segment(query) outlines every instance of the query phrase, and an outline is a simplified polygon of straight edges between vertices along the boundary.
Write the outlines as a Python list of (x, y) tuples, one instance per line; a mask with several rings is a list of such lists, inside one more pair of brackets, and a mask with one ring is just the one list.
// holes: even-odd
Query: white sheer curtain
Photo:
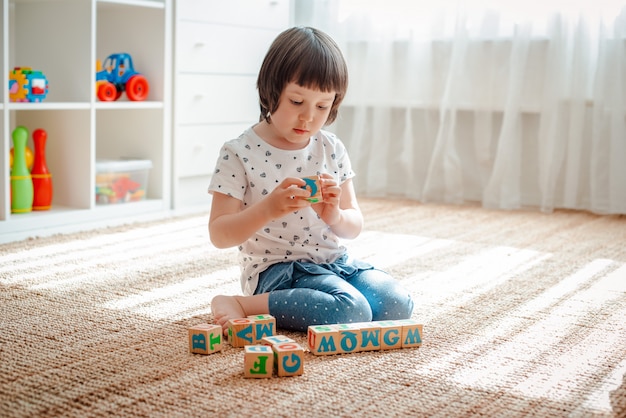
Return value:
[(354, 180), (359, 194), (370, 196), (401, 196), (423, 201), (451, 202), (480, 201), (485, 207), (507, 209), (533, 206), (547, 212), (557, 208), (585, 209), (598, 213), (626, 213), (626, 9), (621, 2), (545, 0), (541, 2), (500, 1), (426, 2), (420, 1), (296, 0), (296, 24), (315, 26), (328, 32), (339, 42), (347, 58), (351, 77), (349, 91), (337, 121), (331, 128), (347, 143), (358, 177)]

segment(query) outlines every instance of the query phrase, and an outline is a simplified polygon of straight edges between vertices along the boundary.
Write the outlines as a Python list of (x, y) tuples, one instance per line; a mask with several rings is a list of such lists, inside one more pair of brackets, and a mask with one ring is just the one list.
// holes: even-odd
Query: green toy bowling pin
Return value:
[(34, 196), (34, 190), (31, 175), (26, 165), (25, 150), (28, 138), (28, 132), (26, 128), (19, 126), (12, 133), (14, 153), (14, 159), (10, 177), (11, 185), (11, 213), (22, 213), (31, 212)]

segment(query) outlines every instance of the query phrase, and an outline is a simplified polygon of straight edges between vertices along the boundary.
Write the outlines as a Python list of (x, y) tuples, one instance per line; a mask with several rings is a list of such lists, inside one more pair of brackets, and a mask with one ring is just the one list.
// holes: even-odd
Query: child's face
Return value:
[(306, 88), (292, 82), (286, 85), (280, 97), (278, 108), (272, 113), (269, 128), (271, 132), (271, 138), (265, 138), (270, 144), (282, 149), (301, 149), (307, 145), (310, 137), (315, 134), (323, 127), (327, 120), (335, 97), (335, 91), (327, 92)]

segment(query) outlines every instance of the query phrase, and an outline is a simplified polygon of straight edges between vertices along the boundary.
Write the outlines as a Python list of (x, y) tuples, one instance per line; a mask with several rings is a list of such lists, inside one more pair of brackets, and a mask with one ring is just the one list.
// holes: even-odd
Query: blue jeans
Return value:
[(269, 313), (276, 318), (278, 328), (300, 331), (306, 331), (309, 325), (336, 324), (410, 318), (413, 310), (414, 303), (409, 293), (400, 286), (398, 282), (386, 273), (360, 261), (348, 261), (345, 255), (334, 263), (328, 264), (319, 264), (295, 261), (275, 264), (261, 273), (255, 294), (269, 293)]

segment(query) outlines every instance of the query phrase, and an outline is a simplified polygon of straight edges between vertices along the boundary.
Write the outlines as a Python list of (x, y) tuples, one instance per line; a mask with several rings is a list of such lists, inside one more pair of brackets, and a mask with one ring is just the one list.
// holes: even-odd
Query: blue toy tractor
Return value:
[(132, 59), (130, 55), (126, 53), (116, 53), (108, 56), (102, 65), (98, 62), (96, 76), (96, 89), (97, 97), (102, 101), (113, 101), (118, 99), (125, 90), (128, 100), (135, 101), (142, 101), (147, 98), (149, 91), (149, 85), (144, 76), (134, 70)]

